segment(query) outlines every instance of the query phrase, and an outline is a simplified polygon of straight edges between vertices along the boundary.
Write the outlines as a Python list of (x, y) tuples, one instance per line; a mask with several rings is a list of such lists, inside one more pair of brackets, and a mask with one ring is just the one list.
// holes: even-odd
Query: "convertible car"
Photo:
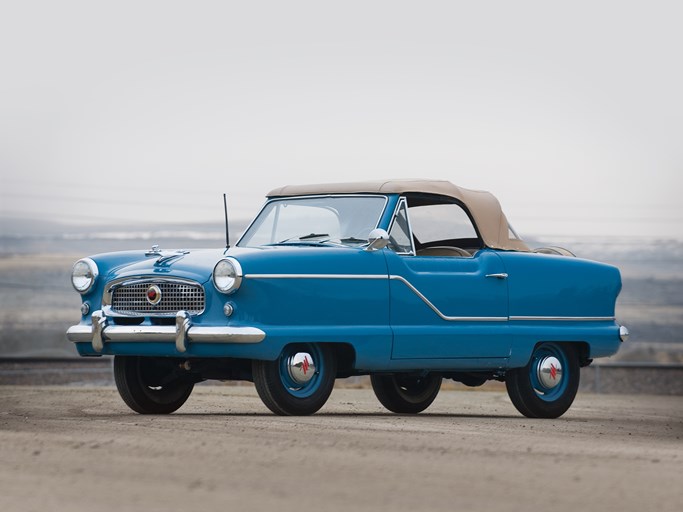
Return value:
[(196, 383), (209, 379), (253, 381), (264, 404), (277, 415), (306, 415), (318, 411), (327, 401), (337, 378), (368, 374), (376, 397), (388, 410), (406, 415), (421, 412), (433, 402), (444, 378), (476, 387), (491, 379), (504, 381), (512, 403), (526, 417), (557, 418), (571, 406), (579, 387), (580, 369), (596, 358), (615, 354), (629, 331), (615, 321), (615, 302), (622, 286), (618, 268), (574, 257), (569, 251), (553, 247), (532, 251), (511, 228), (496, 198), (489, 193), (464, 189), (445, 181), (396, 180), (388, 181), (281, 187), (270, 192), (262, 209), (234, 247), (196, 250), (150, 250), (102, 254), (76, 261), (72, 274), (73, 287), (82, 295), (81, 321), (66, 333), (82, 356), (114, 355), (115, 382), (122, 399), (132, 410), (145, 414), (172, 413), (184, 404)]

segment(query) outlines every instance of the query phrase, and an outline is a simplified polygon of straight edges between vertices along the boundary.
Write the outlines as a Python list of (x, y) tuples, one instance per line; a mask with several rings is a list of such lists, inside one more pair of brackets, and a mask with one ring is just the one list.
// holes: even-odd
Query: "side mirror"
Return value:
[(388, 245), (390, 241), (389, 234), (385, 230), (380, 228), (376, 228), (370, 232), (368, 239), (368, 246), (364, 249), (367, 251), (374, 251), (382, 249)]

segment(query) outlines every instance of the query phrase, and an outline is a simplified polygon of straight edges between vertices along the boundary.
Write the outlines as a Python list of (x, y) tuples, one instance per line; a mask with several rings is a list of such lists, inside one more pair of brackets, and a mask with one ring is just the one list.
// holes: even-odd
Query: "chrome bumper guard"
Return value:
[(187, 352), (188, 342), (203, 343), (223, 343), (252, 344), (261, 342), (265, 337), (265, 333), (260, 329), (252, 327), (215, 327), (193, 326), (189, 314), (184, 311), (177, 312), (175, 326), (149, 326), (143, 325), (133, 326), (109, 325), (107, 316), (100, 310), (92, 313), (92, 325), (76, 325), (69, 328), (66, 334), (68, 340), (75, 342), (91, 342), (94, 350), (99, 353), (103, 352), (105, 342), (175, 342), (176, 348), (181, 353)]

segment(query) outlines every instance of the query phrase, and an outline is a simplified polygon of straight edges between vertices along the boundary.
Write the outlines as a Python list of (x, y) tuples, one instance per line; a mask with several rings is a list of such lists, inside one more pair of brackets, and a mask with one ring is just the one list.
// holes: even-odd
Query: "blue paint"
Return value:
[[(592, 321), (515, 320), (514, 317), (613, 317), (616, 298), (621, 288), (620, 272), (614, 267), (581, 259), (488, 249), (479, 250), (472, 258), (397, 255), (389, 249), (369, 252), (360, 247), (311, 242), (306, 244), (243, 248), (194, 250), (159, 266), (156, 256), (146, 256), (143, 251), (102, 254), (92, 257), (101, 272), (95, 287), (83, 298), (91, 303), (91, 311), (99, 310), (107, 281), (124, 277), (179, 277), (193, 280), (205, 287), (206, 312), (192, 318), (192, 324), (206, 326), (248, 326), (262, 329), (267, 336), (260, 344), (224, 344), (190, 343), (186, 353), (179, 353), (173, 343), (105, 343), (103, 354), (178, 357), (223, 357), (276, 360), (291, 343), (344, 343), (355, 351), (354, 369), (359, 373), (386, 370), (494, 370), (526, 366), (536, 345), (544, 341), (586, 343), (591, 357), (612, 356), (619, 348), (618, 326), (614, 320)], [(214, 265), (227, 254), (240, 262), (244, 275), (241, 287), (232, 295), (217, 293), (210, 278)], [(391, 194), (377, 226), (388, 230), (399, 196)], [(89, 343), (76, 343), (80, 355), (97, 356)], [(443, 319), (400, 277), (408, 282), (443, 315), (457, 319)], [(235, 314), (226, 318), (222, 308), (227, 301), (233, 305)], [(465, 317), (497, 318), (504, 321), (461, 320)], [(486, 275), (508, 273), (508, 279), (497, 279)], [(285, 278), (291, 274), (315, 276), (311, 278)], [(90, 325), (89, 315), (80, 323)]]

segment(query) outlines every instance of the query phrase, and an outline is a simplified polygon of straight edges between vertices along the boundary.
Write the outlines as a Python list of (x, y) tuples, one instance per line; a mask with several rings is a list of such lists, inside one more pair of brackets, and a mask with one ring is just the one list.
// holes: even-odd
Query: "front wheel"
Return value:
[(114, 374), (116, 386), (120, 395), (124, 401), (132, 410), (141, 414), (168, 414), (174, 412), (183, 405), (190, 395), (195, 384), (179, 375), (172, 359), (132, 356), (114, 356)]
[(579, 359), (576, 350), (571, 344), (543, 343), (536, 347), (528, 364), (524, 367), (511, 370), (506, 374), (506, 386), (508, 394), (514, 406), (525, 416), (532, 418), (557, 418), (566, 412), (572, 404), (578, 390), (580, 375)]
[(296, 344), (285, 347), (276, 361), (264, 361), (254, 360), (252, 364), (253, 380), (257, 391), (264, 404), (274, 413), (280, 415), (309, 415), (318, 411), (326, 402), (332, 391), (336, 377), (336, 362), (332, 349), (328, 346), (320, 344)]
[(435, 399), (440, 389), (442, 378), (440, 374), (428, 374), (424, 376), (416, 376), (403, 374), (389, 375), (373, 374), (370, 379), (375, 395), (385, 408), (393, 412), (401, 414), (416, 414), (426, 409)]

